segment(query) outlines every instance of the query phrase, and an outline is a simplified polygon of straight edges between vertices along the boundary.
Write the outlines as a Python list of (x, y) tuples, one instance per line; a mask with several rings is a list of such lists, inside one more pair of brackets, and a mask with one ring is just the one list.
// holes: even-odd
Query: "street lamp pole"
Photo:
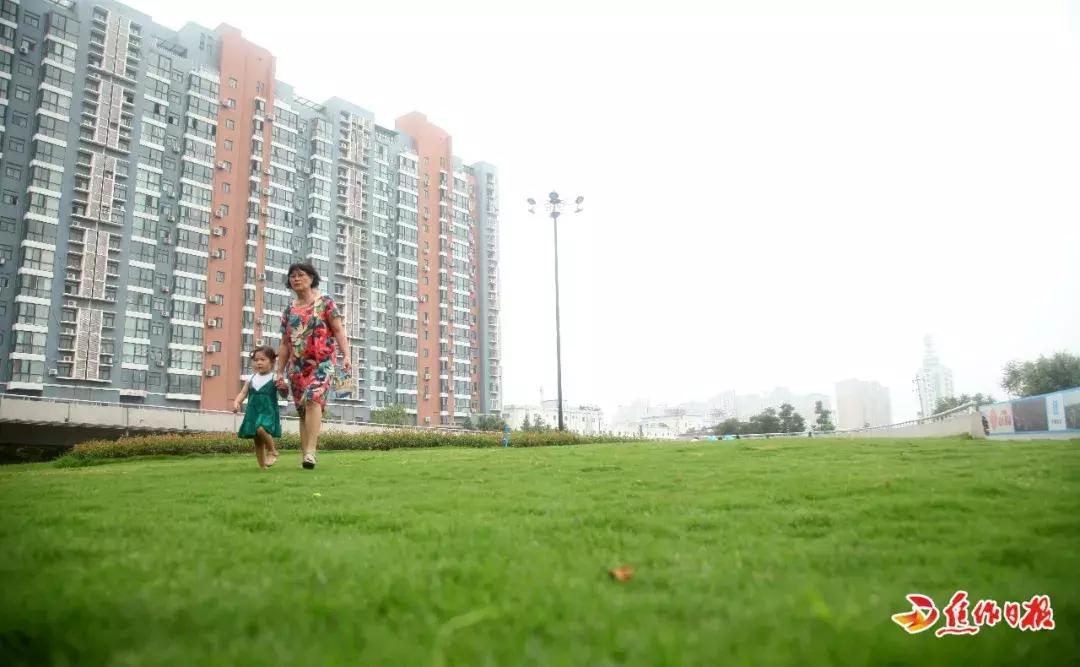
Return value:
[[(558, 431), (565, 431), (561, 365), (561, 335), (560, 296), (558, 250), (558, 220), (564, 207), (568, 202), (561, 200), (557, 192), (549, 193), (549, 198), (545, 205), (553, 222), (554, 246), (555, 311), (557, 360), (557, 391)], [(578, 196), (573, 203), (575, 207), (574, 214), (582, 211), (583, 196)], [(535, 213), (536, 201), (530, 197), (528, 201), (530, 213)]]

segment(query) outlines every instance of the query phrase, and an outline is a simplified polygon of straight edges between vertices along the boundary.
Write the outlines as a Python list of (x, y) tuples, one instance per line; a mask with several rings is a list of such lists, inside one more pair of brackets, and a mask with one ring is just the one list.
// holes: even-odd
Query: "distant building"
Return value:
[(766, 406), (762, 396), (759, 394), (738, 394), (735, 398), (735, 416), (741, 421), (747, 421), (753, 416), (761, 413)]
[(720, 393), (707, 401), (706, 406), (706, 412), (712, 424), (717, 424), (727, 419), (732, 418), (737, 416), (736, 400), (736, 392), (729, 390)]
[(888, 389), (876, 381), (862, 381), (855, 379), (849, 379), (836, 384), (837, 406), (837, 425), (839, 429), (855, 429), (867, 426), (882, 426), (891, 423), (891, 403)]
[(932, 336), (926, 335), (924, 339), (925, 347), (923, 365), (916, 374), (915, 382), (917, 395), (920, 405), (920, 415), (925, 417), (934, 414), (938, 399), (953, 397), (954, 393), (953, 378), (951, 370), (941, 364), (936, 354), (933, 343)]
[(734, 396), (735, 416), (742, 421), (747, 421), (767, 408), (773, 408), (777, 410), (785, 403), (792, 405), (796, 412), (804, 418), (809, 426), (816, 419), (815, 412), (816, 401), (821, 401), (824, 408), (832, 410), (831, 397), (824, 394), (813, 393), (803, 394), (798, 394), (785, 387), (777, 387), (762, 394), (739, 394)]
[[(537, 405), (506, 405), (502, 411), (502, 418), (514, 429), (520, 429), (527, 417), (532, 425), (539, 416), (545, 424), (553, 429), (558, 428), (558, 400), (546, 400)], [(563, 417), (566, 430), (583, 435), (598, 435), (604, 430), (603, 411), (598, 406), (586, 405), (573, 405), (564, 401)]]

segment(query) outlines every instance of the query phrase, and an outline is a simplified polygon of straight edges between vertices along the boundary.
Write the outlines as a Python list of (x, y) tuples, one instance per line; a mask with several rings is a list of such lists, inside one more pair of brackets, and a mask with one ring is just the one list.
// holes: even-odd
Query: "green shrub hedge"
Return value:
[[(228, 454), (249, 453), (253, 451), (253, 442), (228, 433), (195, 433), (123, 437), (115, 441), (90, 441), (76, 445), (64, 455), (55, 460), (58, 467), (71, 467), (142, 456), (181, 456), (203, 454)], [(405, 448), (462, 447), (502, 447), (502, 435), (494, 432), (463, 431), (459, 432), (402, 430), (377, 433), (354, 434), (328, 430), (319, 436), (319, 451), (361, 450), (385, 450)], [(583, 436), (566, 432), (550, 431), (546, 432), (514, 432), (511, 437), (511, 447), (563, 446), (594, 443), (630, 441), (632, 439), (609, 436)], [(278, 449), (299, 450), (299, 435), (287, 434), (276, 440)]]

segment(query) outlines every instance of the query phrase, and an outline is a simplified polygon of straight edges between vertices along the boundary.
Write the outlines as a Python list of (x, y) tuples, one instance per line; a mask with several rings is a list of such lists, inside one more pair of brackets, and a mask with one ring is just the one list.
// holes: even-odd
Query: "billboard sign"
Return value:
[(979, 408), (988, 421), (989, 435), (993, 436), (998, 435), (1014, 433), (1014, 428), (1012, 411), (1010, 403), (997, 403)]
[(1036, 434), (1058, 435), (1080, 433), (1080, 387), (1072, 389), (982, 406), (979, 409), (985, 421), (985, 426), (990, 437), (1017, 434), (1031, 435)]

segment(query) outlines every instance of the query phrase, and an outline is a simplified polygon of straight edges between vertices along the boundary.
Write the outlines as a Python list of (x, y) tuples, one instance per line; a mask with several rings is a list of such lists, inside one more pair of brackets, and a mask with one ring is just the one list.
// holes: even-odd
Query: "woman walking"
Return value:
[(282, 379), (278, 380), (279, 389), (289, 386), (298, 411), (302, 454), (302, 464), (305, 469), (314, 469), (316, 462), (315, 454), (325, 405), (336, 375), (334, 363), (339, 350), (343, 356), (343, 368), (347, 375), (351, 370), (348, 342), (343, 325), (343, 317), (334, 300), (316, 291), (321, 278), (310, 263), (294, 263), (289, 268), (287, 280), (296, 297), (294, 301), (282, 316), (281, 327), (282, 340), (278, 356), (279, 377), (288, 377), (288, 386)]

